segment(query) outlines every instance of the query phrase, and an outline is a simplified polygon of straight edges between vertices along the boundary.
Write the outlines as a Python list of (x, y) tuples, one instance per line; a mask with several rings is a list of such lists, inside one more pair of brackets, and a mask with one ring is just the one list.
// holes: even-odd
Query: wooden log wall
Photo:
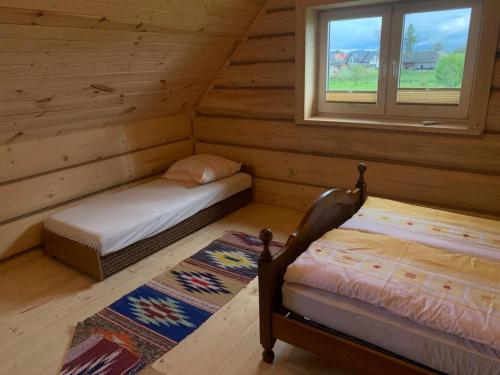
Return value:
[(78, 129), (137, 119), (160, 117), (183, 111), (190, 112), (230, 54), (262, 6), (263, 0), (208, 0), (200, 4), (200, 0), (174, 0), (166, 2), (161, 0), (3, 0), (0, 5), (0, 132), (4, 140), (58, 132), (60, 127)]
[(41, 223), (45, 217), (94, 194), (129, 187), (163, 171), (174, 161), (193, 153), (190, 113), (243, 36), (257, 14), (262, 8), (264, 0), (111, 0), (1, 0), (0, 5), (0, 260), (40, 244)]
[(356, 177), (355, 166), (359, 160), (366, 160), (369, 165), (368, 178), (370, 194), (417, 202), (500, 214), (500, 41), (497, 49), (496, 68), (491, 86), (487, 130), (483, 136), (464, 136), (347, 128), (301, 126), (294, 123), (294, 34), (295, 16), (293, 0), (270, 0), (250, 28), (246, 39), (239, 45), (198, 106), (194, 120), (194, 132), (196, 140), (196, 152), (211, 152), (246, 162), (252, 166), (257, 177), (253, 194), (257, 201), (304, 210), (316, 195), (329, 186), (350, 188)]

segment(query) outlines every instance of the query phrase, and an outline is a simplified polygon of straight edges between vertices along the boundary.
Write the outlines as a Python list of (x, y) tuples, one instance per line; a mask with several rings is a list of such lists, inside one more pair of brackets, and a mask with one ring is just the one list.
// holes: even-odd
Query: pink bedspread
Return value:
[(404, 317), (431, 328), (463, 337), (489, 346), (496, 350), (500, 350), (500, 263), (474, 255), (459, 253), (431, 247), (412, 241), (382, 235), (342, 229), (336, 229), (326, 234), (319, 240), (313, 243), (294, 263), (289, 266), (285, 275), (285, 281), (301, 284), (361, 300), (370, 304), (382, 307), (394, 314)]

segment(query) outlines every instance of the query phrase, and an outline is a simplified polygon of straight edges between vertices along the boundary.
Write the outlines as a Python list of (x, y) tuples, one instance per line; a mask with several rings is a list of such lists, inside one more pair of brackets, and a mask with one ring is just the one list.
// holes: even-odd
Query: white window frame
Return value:
[[(321, 113), (355, 114), (361, 111), (365, 114), (383, 114), (385, 109), (386, 87), (386, 81), (384, 78), (387, 70), (387, 66), (386, 62), (388, 57), (389, 45), (390, 17), (391, 7), (387, 6), (380, 6), (378, 7), (370, 7), (359, 9), (346, 9), (334, 11), (321, 12), (319, 16), (319, 45), (327, 48), (319, 48), (318, 97), (317, 110)], [(330, 102), (326, 101), (326, 87), (328, 64), (329, 26), (329, 21), (363, 18), (376, 17), (378, 16), (382, 17), (382, 24), (380, 44), (380, 54), (379, 73), (377, 99), (376, 103), (368, 103)]]
[[(321, 13), (338, 13), (366, 9), (373, 7), (393, 6), (395, 10), (410, 6), (410, 13), (418, 6), (425, 7), (431, 2), (433, 11), (438, 3), (445, 4), (444, 9), (463, 8), (465, 0), (368, 0), (297, 0), (296, 5), (296, 91), (295, 120), (297, 124), (335, 126), (355, 128), (368, 128), (461, 134), (481, 134), (485, 126), (489, 95), (494, 66), (499, 22), (495, 14), (500, 6), (488, 0), (472, 0), (472, 12), (468, 43), (475, 43), (476, 59), (472, 65), (469, 60), (473, 60), (471, 52), (467, 54), (461, 98), (466, 102), (466, 91), (470, 92), (470, 104), (465, 116), (461, 113), (454, 113), (442, 118), (432, 112), (434, 105), (418, 104), (399, 104), (395, 107), (385, 104), (385, 113), (377, 112), (358, 114), (362, 111), (351, 111), (358, 105), (367, 103), (352, 103), (343, 108), (338, 106), (334, 111), (322, 112), (317, 109), (321, 93), (318, 86), (321, 59), (326, 63), (326, 58), (320, 58), (319, 41), (321, 37)], [(381, 90), (386, 90), (384, 99), (388, 99), (390, 89), (395, 98), (397, 83), (391, 64), (380, 68), (381, 76), (387, 75), (387, 86), (379, 85), (379, 100)], [(422, 122), (430, 117), (440, 121), (430, 125)], [(387, 62), (396, 60), (399, 74), (399, 59), (395, 60), (394, 54), (389, 54)], [(481, 25), (474, 32), (474, 24)], [(380, 60), (383, 66), (382, 50)]]

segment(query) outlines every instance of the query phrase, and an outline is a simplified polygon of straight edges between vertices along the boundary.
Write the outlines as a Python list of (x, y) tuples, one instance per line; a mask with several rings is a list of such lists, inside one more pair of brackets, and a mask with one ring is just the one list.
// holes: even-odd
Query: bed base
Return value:
[(317, 324), (293, 313), (285, 314), (272, 314), (273, 333), (288, 343), (327, 358), (338, 366), (352, 370), (362, 374), (427, 374), (444, 374), (413, 361), (364, 341)]
[(436, 374), (433, 370), (397, 355), (357, 340), (350, 339), (345, 335), (325, 328), (306, 320), (295, 317), (282, 304), (282, 294), (281, 289), (284, 282), (283, 278), (287, 267), (316, 240), (329, 231), (338, 227), (353, 216), (365, 201), (367, 188), (364, 176), (366, 165), (362, 162), (358, 167), (359, 177), (354, 190), (332, 189), (322, 194), (311, 207), (302, 220), (295, 232), (290, 235), (284, 247), (277, 254), (271, 254), (269, 246), (273, 236), (270, 229), (264, 229), (259, 233), (263, 244), (263, 251), (260, 257), (258, 269), (259, 285), (259, 299), (260, 341), (263, 348), (262, 360), (271, 364), (274, 359), (273, 347), (277, 339), (288, 343), (332, 360), (336, 365), (364, 374)]
[(251, 189), (246, 189), (226, 199), (200, 211), (189, 218), (153, 236), (146, 238), (110, 254), (102, 256), (94, 249), (45, 229), (43, 231), (43, 236), (46, 252), (57, 259), (87, 274), (100, 281), (144, 258), (156, 252), (211, 223), (243, 207), (251, 202)]

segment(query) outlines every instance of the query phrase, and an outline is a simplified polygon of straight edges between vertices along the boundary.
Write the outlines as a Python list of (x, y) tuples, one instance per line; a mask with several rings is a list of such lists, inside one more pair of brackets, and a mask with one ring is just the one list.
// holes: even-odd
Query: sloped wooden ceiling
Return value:
[(0, 6), (0, 105), (2, 142), (29, 134), (43, 134), (45, 129), (83, 128), (127, 120), (161, 116), (191, 109), (195, 104), (261, 7), (264, 0), (13, 0), (2, 0)]
[(96, 194), (123, 189), (145, 181), (163, 171), (174, 161), (193, 153), (191, 134), (191, 111), (263, 5), (263, 0), (0, 0), (0, 260), (41, 244), (42, 221), (49, 215)]
[(197, 108), (194, 123), (197, 153), (215, 153), (244, 162), (253, 168), (256, 177), (254, 181), (254, 196), (257, 201), (298, 209), (306, 209), (313, 199), (327, 187), (351, 188), (356, 178), (356, 166), (360, 159), (368, 161), (369, 167), (367, 174), (370, 194), (405, 200), (500, 214), (500, 40), (497, 49), (496, 67), (491, 87), (486, 133), (475, 137), (327, 127), (300, 126), (294, 123), (295, 47), (295, 0), (269, 0), (248, 30), (248, 36), (237, 48)]

